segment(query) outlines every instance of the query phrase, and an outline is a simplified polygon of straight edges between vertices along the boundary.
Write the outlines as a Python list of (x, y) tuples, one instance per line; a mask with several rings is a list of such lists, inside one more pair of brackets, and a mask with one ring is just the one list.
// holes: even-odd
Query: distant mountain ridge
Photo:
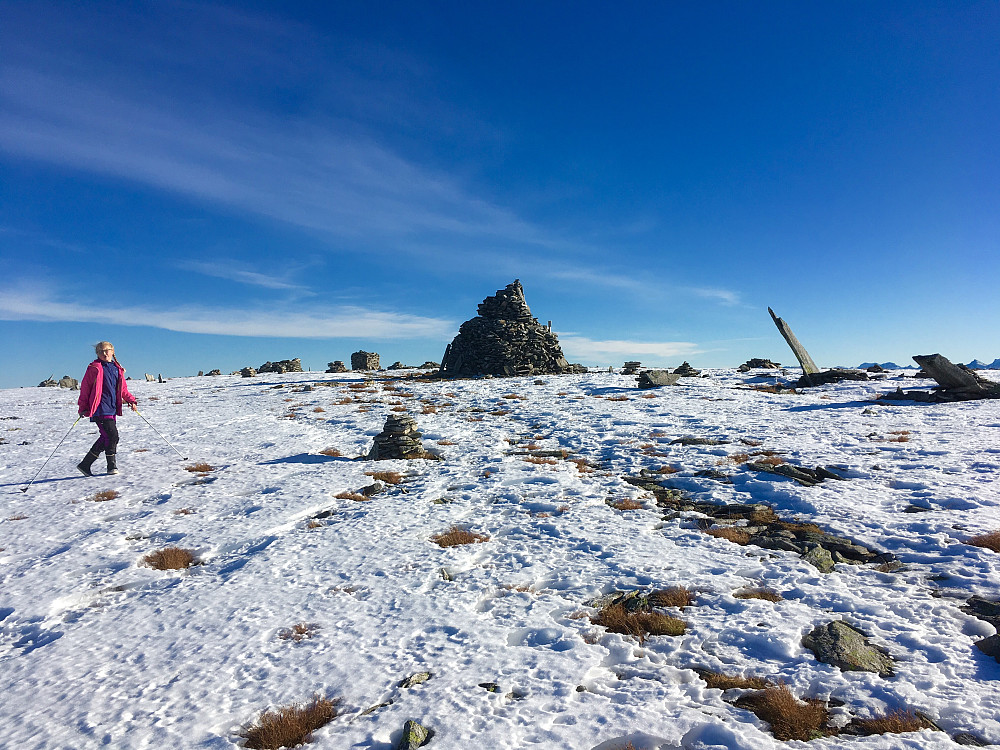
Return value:
[[(968, 369), (981, 370), (1000, 370), (1000, 358), (996, 358), (992, 363), (988, 364), (976, 359), (965, 365)], [(882, 368), (887, 370), (908, 369), (919, 369), (914, 365), (899, 365), (893, 362), (877, 363)], [(871, 362), (865, 362), (857, 366), (857, 369), (865, 369), (876, 364)]]

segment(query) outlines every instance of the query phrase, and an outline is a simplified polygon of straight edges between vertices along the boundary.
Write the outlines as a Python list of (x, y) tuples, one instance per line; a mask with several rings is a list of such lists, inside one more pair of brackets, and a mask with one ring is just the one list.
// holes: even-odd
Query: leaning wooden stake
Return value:
[(775, 315), (772, 309), (768, 306), (768, 310), (776, 326), (792, 350), (798, 361), (803, 371), (806, 382), (812, 384), (811, 374), (818, 374), (820, 371), (813, 361), (808, 353), (798, 340), (785, 321)]

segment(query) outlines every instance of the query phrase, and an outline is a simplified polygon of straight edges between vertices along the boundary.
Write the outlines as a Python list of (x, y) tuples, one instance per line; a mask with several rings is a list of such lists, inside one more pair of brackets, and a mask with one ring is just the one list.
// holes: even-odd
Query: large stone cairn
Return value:
[(277, 362), (267, 362), (256, 369), (259, 373), (276, 373), (283, 374), (289, 372), (303, 372), (302, 368), (300, 358), (295, 358), (291, 360), (284, 360)]
[(329, 362), (328, 365), (327, 373), (340, 373), (347, 372), (347, 369), (343, 361), (337, 360), (338, 361)]
[(447, 347), (441, 363), (440, 374), (447, 377), (469, 377), (486, 375), (502, 377), (542, 374), (555, 374), (578, 371), (577, 366), (570, 365), (563, 355), (557, 338), (548, 327), (541, 326), (528, 308), (520, 281), (516, 280), (491, 297), (487, 297), (478, 307), (478, 316), (462, 323), (459, 333)]
[(351, 369), (356, 371), (359, 370), (376, 370), (380, 369), (379, 356), (377, 353), (370, 353), (363, 350), (351, 354)]
[(417, 424), (413, 417), (407, 414), (393, 414), (388, 417), (381, 432), (374, 439), (374, 445), (365, 458), (368, 460), (406, 459), (424, 458), (428, 457), (421, 443), (421, 434), (417, 429)]

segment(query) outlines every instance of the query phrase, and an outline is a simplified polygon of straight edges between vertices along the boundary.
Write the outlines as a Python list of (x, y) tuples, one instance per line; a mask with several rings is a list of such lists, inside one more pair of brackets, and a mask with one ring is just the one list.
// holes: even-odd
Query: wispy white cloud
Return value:
[(663, 342), (620, 340), (593, 340), (585, 337), (573, 335), (560, 335), (559, 340), (565, 355), (570, 359), (576, 359), (591, 363), (598, 362), (606, 362), (610, 359), (625, 359), (635, 357), (653, 358), (659, 362), (697, 354), (702, 351), (698, 344), (687, 342)]
[(308, 291), (307, 287), (293, 283), (276, 275), (262, 273), (248, 269), (233, 261), (219, 262), (185, 261), (177, 264), (179, 268), (212, 277), (224, 279), (252, 286), (276, 290), (294, 291), (302, 293)]
[(218, 308), (188, 305), (171, 309), (159, 307), (90, 305), (64, 301), (42, 290), (21, 288), (0, 290), (0, 319), (52, 322), (87, 322), (135, 326), (147, 326), (179, 332), (254, 337), (314, 338), (318, 339), (363, 337), (375, 339), (446, 338), (456, 329), (454, 322), (442, 319), (350, 306), (306, 308), (300, 305), (286, 308)]

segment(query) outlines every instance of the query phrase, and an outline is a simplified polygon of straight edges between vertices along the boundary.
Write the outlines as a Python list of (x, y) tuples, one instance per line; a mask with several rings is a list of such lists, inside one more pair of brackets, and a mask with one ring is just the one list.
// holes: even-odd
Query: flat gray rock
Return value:
[(802, 645), (813, 652), (819, 661), (833, 665), (845, 671), (863, 671), (874, 672), (884, 677), (893, 676), (893, 659), (882, 650), (870, 644), (865, 634), (840, 619), (817, 627), (802, 638)]

